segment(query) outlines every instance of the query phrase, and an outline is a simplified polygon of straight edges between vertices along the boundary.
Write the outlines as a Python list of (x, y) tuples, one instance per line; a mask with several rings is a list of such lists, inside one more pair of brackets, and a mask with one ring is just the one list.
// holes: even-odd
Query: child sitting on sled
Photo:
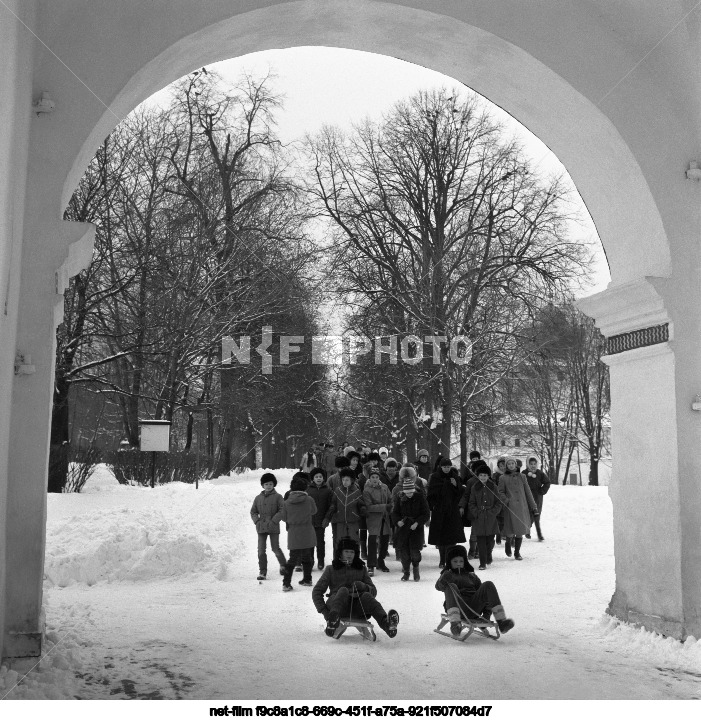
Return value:
[[(373, 617), (379, 626), (390, 638), (396, 637), (399, 614), (393, 609), (386, 612), (375, 597), (377, 592), (365, 565), (361, 559), (358, 542), (354, 538), (345, 537), (339, 539), (332, 564), (326, 567), (313, 589), (312, 598), (317, 611), (322, 614), (327, 622), (325, 633), (332, 637), (338, 628), (341, 618), (351, 617), (363, 620)], [(328, 601), (323, 597), (328, 589), (330, 593)]]
[(450, 622), (451, 633), (455, 636), (459, 636), (462, 629), (460, 611), (452, 589), (447, 584), (455, 584), (461, 597), (475, 613), (475, 617), (482, 616), (488, 619), (492, 612), (502, 635), (514, 627), (514, 621), (507, 618), (495, 586), (491, 581), (481, 582), (468, 560), (467, 551), (463, 546), (456, 545), (446, 551), (446, 567), (434, 587), (445, 594), (444, 607)]

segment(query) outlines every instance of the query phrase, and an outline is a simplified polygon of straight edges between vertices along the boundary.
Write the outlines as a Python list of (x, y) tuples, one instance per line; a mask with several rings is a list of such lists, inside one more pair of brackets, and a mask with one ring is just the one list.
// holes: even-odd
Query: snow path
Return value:
[[(692, 639), (683, 644), (623, 625), (602, 615), (614, 588), (611, 505), (605, 488), (552, 487), (545, 499), (543, 519), (544, 543), (524, 539), (522, 563), (505, 557), (502, 545), (495, 548), (493, 566), (479, 577), (495, 581), (507, 612), (517, 627), (497, 643), (476, 637), (461, 645), (431, 632), (438, 622), (442, 598), (432, 587), (438, 575), (438, 552), (425, 548), (421, 582), (401, 583), (398, 563), (390, 559), (391, 573), (375, 576), (379, 601), (400, 611), (399, 635), (391, 641), (378, 629), (378, 643), (371, 644), (351, 629), (338, 641), (323, 635), (323, 620), (311, 603), (311, 589), (297, 586), (301, 574), (295, 574), (295, 592), (283, 594), (279, 575), (257, 583), (256, 535), (248, 511), (259, 486), (260, 471), (195, 487), (175, 484), (153, 490), (119, 487), (103, 468), (82, 494), (50, 495), (47, 531), (46, 605), (49, 656), (7, 698), (304, 699), (689, 699), (701, 696), (701, 644)], [(16, 673), (0, 670), (0, 698), (17, 682)], [(287, 490), (292, 471), (276, 471), (281, 493)]]

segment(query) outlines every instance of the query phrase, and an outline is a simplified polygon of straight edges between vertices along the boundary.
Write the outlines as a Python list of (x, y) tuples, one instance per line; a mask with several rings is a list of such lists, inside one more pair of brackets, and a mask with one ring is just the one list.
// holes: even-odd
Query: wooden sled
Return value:
[(377, 638), (374, 629), (373, 624), (368, 621), (364, 621), (359, 619), (345, 618), (340, 620), (339, 625), (334, 634), (333, 638), (337, 639), (341, 637), (349, 627), (355, 627), (364, 639), (375, 642)]
[[(497, 622), (482, 617), (474, 611), (460, 595), (456, 585), (449, 582), (448, 586), (453, 592), (460, 614), (461, 631), (457, 637), (450, 632), (441, 630), (451, 622), (446, 612), (441, 614), (441, 620), (434, 632), (460, 642), (464, 642), (475, 632), (485, 637), (495, 641), (499, 639), (501, 634)], [(494, 634), (491, 633), (493, 628)]]

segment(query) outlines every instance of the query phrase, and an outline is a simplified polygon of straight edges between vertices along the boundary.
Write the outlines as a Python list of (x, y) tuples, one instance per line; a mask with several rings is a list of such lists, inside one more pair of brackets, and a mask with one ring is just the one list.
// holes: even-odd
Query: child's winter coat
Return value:
[(279, 522), (274, 519), (277, 514), (282, 511), (283, 505), (283, 498), (274, 488), (269, 491), (263, 490), (254, 500), (250, 512), (251, 517), (256, 525), (257, 533), (280, 534), (280, 529)]

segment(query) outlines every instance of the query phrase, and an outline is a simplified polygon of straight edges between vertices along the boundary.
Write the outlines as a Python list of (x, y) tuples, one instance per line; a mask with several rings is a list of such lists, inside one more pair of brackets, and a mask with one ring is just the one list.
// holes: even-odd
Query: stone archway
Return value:
[[(55, 322), (65, 278), (86, 262), (92, 229), (61, 222), (60, 215), (100, 140), (141, 100), (195, 67), (221, 59), (275, 47), (332, 45), (394, 56), (435, 69), (462, 81), (511, 113), (550, 146), (567, 167), (595, 221), (609, 259), (613, 283), (608, 290), (582, 304), (615, 340), (612, 369), (615, 475), (612, 483), (617, 585), (611, 609), (618, 615), (681, 638), (701, 632), (701, 539), (696, 519), (701, 509), (701, 492), (694, 480), (694, 463), (678, 449), (700, 446), (701, 419), (690, 410), (701, 356), (699, 321), (693, 309), (701, 299), (696, 274), (699, 264), (698, 185), (684, 179), (684, 169), (698, 147), (696, 132), (699, 110), (686, 96), (689, 88), (672, 77), (696, 61), (680, 48), (633, 74), (630, 70), (663, 20), (681, 5), (656, 14), (615, 3), (609, 11), (561, 0), (526, 9), (518, 0), (496, 4), (450, 3), (439, 13), (430, 0), (380, 2), (376, 0), (249, 0), (238, 13), (222, 4), (168, 12), (157, 4), (96, 2), (58, 7), (16, 1), (9, 6), (22, 21), (3, 28), (15, 59), (0, 89), (20, 151), (0, 147), (10, 161), (0, 180), (6, 185), (12, 173), (27, 177), (26, 186), (0, 196), (0, 210), (22, 218), (0, 237), (14, 247), (12, 254), (0, 256), (0, 270), (5, 277), (6, 311), (0, 380), (5, 391), (0, 398), (0, 498), (7, 510), (0, 522), (6, 548), (5, 571), (0, 577), (0, 616), (6, 657), (34, 656), (40, 652), (45, 493)], [(52, 116), (27, 119), (29, 94), (48, 88), (58, 101)], [(8, 370), (16, 350), (32, 357), (36, 373), (12, 375)], [(660, 444), (666, 451), (665, 475), (640, 477), (637, 467), (655, 467)], [(38, 41), (29, 49), (19, 42), (28, 27), (37, 27)]]

